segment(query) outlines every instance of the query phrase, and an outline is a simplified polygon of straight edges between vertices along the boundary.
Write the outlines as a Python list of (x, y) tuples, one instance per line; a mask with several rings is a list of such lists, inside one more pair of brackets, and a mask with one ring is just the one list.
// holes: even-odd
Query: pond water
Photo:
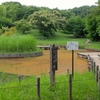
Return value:
[[(1, 71), (5, 72), (10, 73), (25, 75), (37, 75), (37, 76), (46, 73), (44, 74), (49, 74), (50, 68), (50, 51), (48, 50), (44, 50), (43, 52), (43, 56), (34, 57), (26, 58), (20, 58), (4, 59), (0, 59), (0, 71)], [(63, 74), (67, 72), (67, 70), (68, 68), (71, 72), (72, 66), (72, 51), (64, 50), (58, 50), (58, 70), (55, 72), (58, 74)], [(77, 52), (79, 51), (74, 51), (74, 70), (77, 72), (81, 72), (81, 73), (85, 71), (88, 71), (88, 67), (87, 60), (80, 58), (77, 57)]]

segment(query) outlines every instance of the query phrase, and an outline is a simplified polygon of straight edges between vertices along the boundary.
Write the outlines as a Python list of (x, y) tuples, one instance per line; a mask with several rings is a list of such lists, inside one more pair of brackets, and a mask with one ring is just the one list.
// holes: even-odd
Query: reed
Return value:
[(33, 36), (29, 35), (22, 35), (18, 36), (15, 35), (11, 36), (0, 36), (0, 53), (9, 53), (24, 52), (29, 52), (36, 51), (36, 41)]

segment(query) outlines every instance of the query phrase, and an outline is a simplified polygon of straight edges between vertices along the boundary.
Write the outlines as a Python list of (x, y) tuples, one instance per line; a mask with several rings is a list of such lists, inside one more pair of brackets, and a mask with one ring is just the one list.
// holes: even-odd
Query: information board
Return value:
[(79, 42), (67, 42), (67, 50), (78, 50), (78, 45), (79, 47), (78, 43)]

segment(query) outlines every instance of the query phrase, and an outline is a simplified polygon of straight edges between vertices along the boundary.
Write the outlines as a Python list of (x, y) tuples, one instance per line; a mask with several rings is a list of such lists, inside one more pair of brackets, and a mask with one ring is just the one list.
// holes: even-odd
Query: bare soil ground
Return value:
[[(48, 50), (44, 50), (43, 52), (43, 56), (36, 57), (26, 58), (21, 58), (5, 59), (0, 59), (0, 71), (11, 73), (25, 75), (37, 75), (37, 76), (45, 73), (48, 74), (49, 74), (50, 68), (50, 51)], [(58, 71), (57, 69), (56, 74), (63, 74), (67, 72), (67, 69), (70, 69), (71, 72), (72, 66), (72, 53), (71, 51), (63, 50), (58, 50)], [(88, 70), (87, 60), (82, 59), (77, 57), (77, 56), (76, 52), (78, 52), (78, 51), (74, 51), (74, 68), (75, 66), (74, 70), (77, 72), (83, 72)]]

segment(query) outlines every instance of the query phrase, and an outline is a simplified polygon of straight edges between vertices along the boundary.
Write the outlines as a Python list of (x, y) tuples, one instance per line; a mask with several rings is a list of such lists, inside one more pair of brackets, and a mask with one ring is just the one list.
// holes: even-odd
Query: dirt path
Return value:
[[(8, 59), (0, 59), (0, 70), (5, 72), (18, 74), (29, 75), (40, 75), (45, 73), (48, 74), (50, 67), (50, 51), (48, 50), (44, 50), (43, 52), (43, 56), (28, 58), (24, 58)], [(59, 50), (58, 53), (58, 70), (56, 72), (57, 74), (61, 74), (66, 73), (68, 68), (69, 68), (71, 72), (72, 58), (72, 53), (71, 51), (63, 50)], [(76, 51), (74, 54), (74, 61), (75, 71), (79, 72), (83, 72), (88, 70), (87, 61), (83, 59), (78, 58), (76, 54)]]

